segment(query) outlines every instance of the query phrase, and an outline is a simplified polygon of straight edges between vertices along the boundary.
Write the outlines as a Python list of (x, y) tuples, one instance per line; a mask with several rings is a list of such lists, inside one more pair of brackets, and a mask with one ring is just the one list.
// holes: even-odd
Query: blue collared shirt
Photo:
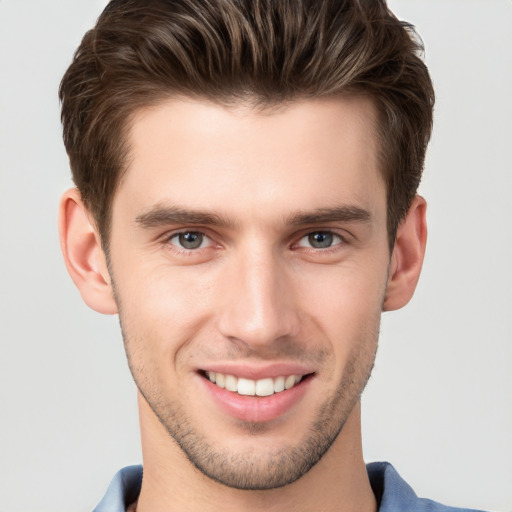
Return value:
[[(474, 510), (449, 507), (427, 499), (418, 498), (412, 489), (400, 476), (390, 463), (382, 462), (375, 462), (367, 465), (368, 476), (379, 506), (379, 512), (479, 512)], [(104, 497), (93, 512), (125, 512), (126, 508), (137, 499), (141, 489), (143, 469), (141, 465), (125, 467), (115, 475)]]

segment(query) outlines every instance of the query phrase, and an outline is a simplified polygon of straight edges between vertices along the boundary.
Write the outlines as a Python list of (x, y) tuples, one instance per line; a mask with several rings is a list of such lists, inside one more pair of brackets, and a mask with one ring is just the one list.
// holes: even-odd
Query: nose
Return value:
[(295, 305), (297, 298), (294, 289), (293, 276), (287, 267), (285, 259), (270, 249), (249, 247), (246, 250), (234, 255), (226, 265), (221, 278), (223, 282), (221, 286), (222, 296), (219, 312), (219, 330), (224, 337), (240, 342), (253, 349), (268, 347), (282, 339), (295, 337), (299, 329), (299, 315)]

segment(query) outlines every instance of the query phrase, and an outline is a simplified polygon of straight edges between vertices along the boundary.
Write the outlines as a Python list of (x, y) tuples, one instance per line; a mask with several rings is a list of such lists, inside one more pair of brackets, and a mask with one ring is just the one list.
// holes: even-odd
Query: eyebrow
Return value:
[[(135, 221), (140, 227), (147, 228), (153, 228), (168, 225), (178, 224), (199, 225), (208, 225), (229, 228), (235, 227), (237, 223), (217, 214), (198, 210), (190, 210), (180, 207), (165, 205), (157, 205), (148, 211), (137, 216)], [(355, 206), (340, 206), (336, 207), (319, 208), (309, 211), (298, 211), (290, 215), (286, 220), (286, 224), (296, 225), (296, 226), (320, 224), (334, 222), (368, 222), (371, 218), (370, 213), (365, 209)]]
[(319, 224), (333, 222), (366, 222), (370, 221), (371, 217), (370, 213), (365, 209), (355, 206), (337, 206), (339, 207), (321, 208), (306, 212), (298, 212), (289, 216), (289, 223), (296, 225)]
[(229, 228), (233, 227), (234, 223), (223, 217), (217, 214), (206, 212), (186, 209), (174, 206), (156, 205), (147, 212), (137, 216), (135, 222), (140, 226), (144, 228), (152, 228), (161, 226), (174, 224), (209, 225), (225, 227)]

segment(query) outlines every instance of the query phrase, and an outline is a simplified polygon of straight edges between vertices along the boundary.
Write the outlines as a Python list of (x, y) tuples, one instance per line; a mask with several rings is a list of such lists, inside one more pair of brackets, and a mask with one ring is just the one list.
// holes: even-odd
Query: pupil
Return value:
[(317, 248), (326, 248), (331, 246), (333, 241), (333, 237), (332, 233), (324, 232), (320, 232), (318, 233), (310, 234), (308, 238), (310, 243), (312, 247)]
[(189, 232), (183, 233), (179, 235), (179, 239), (180, 243), (184, 248), (189, 249), (195, 249), (201, 246), (202, 240), (202, 236), (200, 233)]

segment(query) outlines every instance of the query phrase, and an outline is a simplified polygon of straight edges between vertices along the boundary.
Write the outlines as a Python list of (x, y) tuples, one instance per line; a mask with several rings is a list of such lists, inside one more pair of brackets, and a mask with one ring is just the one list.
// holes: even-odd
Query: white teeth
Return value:
[(217, 372), (216, 375), (216, 383), (219, 387), (224, 388), (225, 386), (225, 375)]
[(236, 392), (241, 395), (248, 396), (257, 396), (264, 397), (290, 389), (302, 380), (302, 375), (298, 375), (280, 376), (276, 378), (265, 378), (258, 380), (254, 380), (240, 377), (240, 379), (232, 375), (224, 374), (217, 372), (206, 372), (206, 375), (210, 381), (220, 387), (232, 392)]
[(226, 375), (225, 378), (225, 387), (228, 391), (237, 392), (238, 388), (238, 385), (237, 378), (231, 375)]
[(254, 380), (242, 378), (238, 378), (238, 394), (242, 395), (253, 396), (256, 394), (256, 383)]
[(275, 379), (274, 384), (274, 392), (279, 392), (284, 391), (285, 387), (285, 377), (279, 377)]
[(293, 375), (289, 375), (291, 376), (286, 377), (285, 382), (285, 389), (289, 389), (295, 385), (295, 376)]
[(269, 396), (274, 394), (274, 383), (273, 379), (269, 378), (265, 378), (257, 381), (255, 387), (255, 394), (258, 396)]

